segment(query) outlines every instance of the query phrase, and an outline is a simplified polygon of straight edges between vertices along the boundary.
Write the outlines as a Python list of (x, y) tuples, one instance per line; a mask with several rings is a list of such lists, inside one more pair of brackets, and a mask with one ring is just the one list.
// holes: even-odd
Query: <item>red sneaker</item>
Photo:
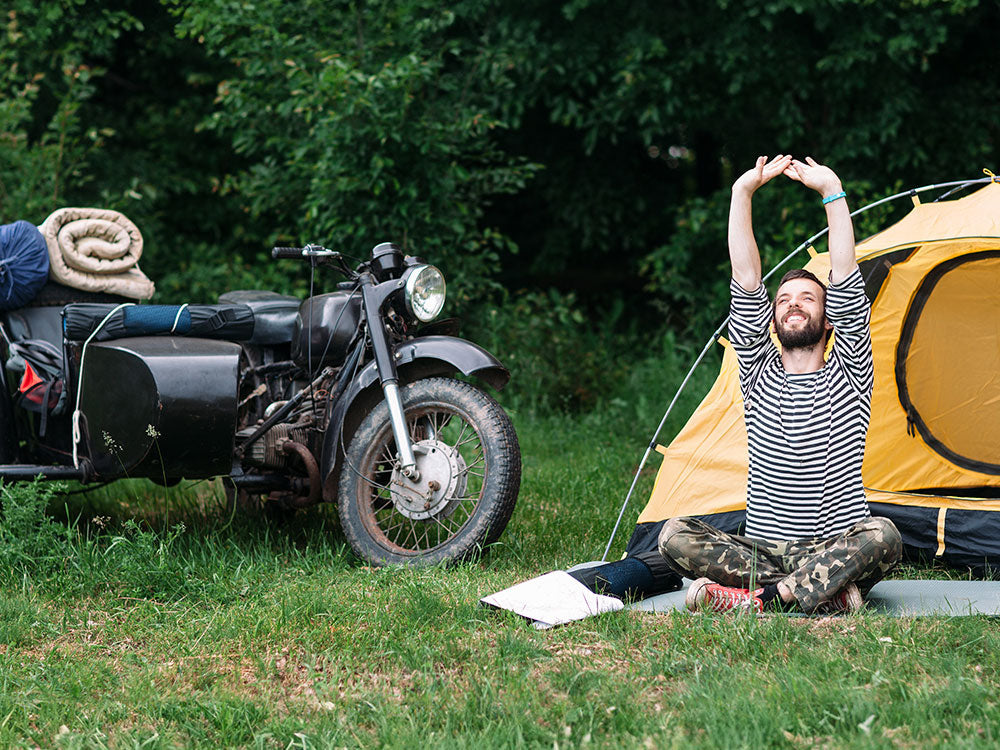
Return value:
[(687, 608), (692, 611), (704, 610), (719, 611), (742, 611), (763, 614), (763, 603), (759, 596), (763, 589), (750, 590), (723, 586), (714, 582), (708, 578), (701, 578), (692, 583), (687, 592), (685, 602)]
[(863, 605), (863, 599), (857, 586), (852, 582), (821, 606), (820, 610), (823, 614), (850, 613), (858, 611)]

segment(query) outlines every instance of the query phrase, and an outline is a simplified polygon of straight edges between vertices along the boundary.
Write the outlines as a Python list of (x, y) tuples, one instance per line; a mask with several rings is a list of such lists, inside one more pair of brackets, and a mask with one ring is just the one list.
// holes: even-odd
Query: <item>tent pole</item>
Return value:
[(728, 316), (709, 339), (691, 367), (670, 402), (646, 449), (621, 508), (616, 522), (601, 559), (602, 562), (606, 560), (612, 543), (616, 535), (627, 506), (637, 484), (640, 475), (650, 454), (655, 447), (659, 435), (684, 388), (698, 366), (704, 358), (714, 342), (729, 322)]
[[(729, 323), (728, 315), (711, 336), (685, 376), (670, 402), (646, 449), (626, 495), (602, 557), (600, 561), (605, 562), (641, 473), (651, 453), (655, 448), (659, 435), (675, 405), (694, 372), (701, 363), (712, 345)], [(991, 182), (993, 178), (988, 177), (972, 180), (964, 180), (926, 185), (889, 196), (868, 204), (852, 212), (850, 216), (854, 217), (875, 207), (900, 198), (915, 195), (913, 194), (946, 187), (963, 186)], [(778, 262), (762, 279), (762, 283), (770, 278), (793, 257), (829, 232), (827, 227), (818, 232), (802, 243)]]
[(601, 562), (606, 562), (609, 551), (618, 530), (627, 506), (635, 488), (642, 470), (655, 444), (655, 440), (648, 445), (640, 462), (639, 467), (634, 476), (619, 513), (615, 524), (603, 554), (601, 558)]

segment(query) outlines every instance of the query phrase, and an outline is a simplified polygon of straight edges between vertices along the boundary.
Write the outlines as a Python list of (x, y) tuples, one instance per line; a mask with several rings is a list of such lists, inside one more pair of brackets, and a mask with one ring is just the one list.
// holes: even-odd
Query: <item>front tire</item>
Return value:
[(498, 403), (473, 385), (449, 378), (427, 378), (401, 388), (403, 408), (421, 476), (414, 484), (400, 474), (387, 404), (383, 401), (364, 419), (352, 439), (345, 456), (339, 482), (338, 506), (341, 525), (354, 552), (371, 564), (423, 566), (460, 560), (497, 540), (511, 517), (520, 486), (521, 460), (517, 438), (512, 423)]

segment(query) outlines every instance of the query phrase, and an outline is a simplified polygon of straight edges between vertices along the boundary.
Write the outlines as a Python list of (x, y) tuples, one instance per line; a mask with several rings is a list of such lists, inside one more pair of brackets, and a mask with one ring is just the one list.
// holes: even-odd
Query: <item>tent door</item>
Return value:
[(938, 265), (927, 274), (916, 291), (904, 321), (896, 355), (895, 372), (900, 401), (913, 427), (931, 448), (958, 466), (983, 473), (1000, 475), (1000, 249), (962, 255)]

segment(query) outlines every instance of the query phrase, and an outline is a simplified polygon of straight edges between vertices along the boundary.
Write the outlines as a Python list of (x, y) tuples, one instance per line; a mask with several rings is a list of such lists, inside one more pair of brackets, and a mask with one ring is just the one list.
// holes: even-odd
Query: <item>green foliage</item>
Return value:
[[(878, 195), (897, 180), (909, 185), (975, 175), (996, 157), (998, 129), (986, 103), (998, 94), (988, 31), (1000, 18), (996, 3), (958, 2), (748, 2), (614, 3), (584, 0), (563, 4), (504, 9), (497, 27), (498, 45), (515, 61), (521, 96), (508, 98), (505, 111), (517, 134), (504, 140), (513, 154), (523, 149), (550, 168), (520, 194), (507, 214), (512, 238), (534, 254), (537, 245), (548, 259), (586, 260), (611, 273), (630, 258), (632, 247), (662, 247), (673, 227), (662, 220), (689, 202), (708, 199), (757, 156), (781, 151), (813, 156), (838, 168), (845, 179), (871, 181)], [(632, 212), (623, 206), (625, 196), (632, 201)]]
[[(998, 128), (991, 104), (998, 96), (991, 31), (1000, 21), (1000, 6), (975, 0), (811, 3), (798, 0), (679, 2), (579, 0), (551, 4), (465, 1), (445, 7), (423, 0), (233, 3), (226, 0), (36, 0), (11, 0), (0, 50), (0, 218), (41, 220), (53, 208), (71, 203), (116, 207), (137, 222), (147, 239), (143, 267), (158, 284), (158, 301), (203, 301), (234, 287), (307, 293), (304, 269), (268, 259), (268, 246), (316, 241), (358, 257), (387, 238), (441, 266), (449, 280), (449, 313), (465, 315), (501, 355), (510, 352), (536, 393), (519, 402), (560, 409), (588, 406), (644, 352), (642, 342), (671, 328), (685, 340), (702, 339), (725, 314), (727, 184), (760, 153), (807, 153), (835, 166), (847, 182), (854, 207), (901, 186), (973, 176), (996, 159)], [(820, 228), (822, 212), (801, 188), (768, 186), (755, 205), (758, 238), (769, 264)], [(872, 214), (859, 222), (859, 237), (878, 228)], [(580, 381), (550, 372), (578, 368)]]
[[(183, 548), (184, 524), (176, 524), (160, 532), (127, 518), (118, 530), (104, 529), (110, 518), (100, 517), (91, 533), (80, 528), (74, 520), (62, 523), (47, 515), (47, 510), (65, 491), (62, 485), (36, 481), (0, 486), (3, 510), (0, 520), (0, 582), (7, 586), (40, 586), (72, 595), (110, 591), (122, 596), (147, 597), (164, 600), (203, 595), (215, 587), (211, 576), (192, 575), (192, 561)], [(227, 596), (214, 591), (215, 596)]]
[(629, 369), (630, 365), (625, 355), (633, 338), (624, 332), (623, 305), (617, 299), (599, 316), (588, 316), (573, 293), (563, 294), (554, 289), (545, 292), (525, 292), (500, 296), (467, 332), (471, 338), (499, 356), (512, 373), (512, 381), (505, 394), (505, 401), (515, 409), (564, 411), (590, 408), (606, 397)]
[[(706, 748), (813, 747), (975, 747), (995, 745), (1000, 732), (994, 702), (1000, 683), (1000, 634), (989, 617), (890, 618), (870, 613), (834, 618), (751, 618), (720, 614), (613, 613), (542, 632), (518, 617), (479, 606), (480, 597), (542, 573), (599, 557), (645, 441), (602, 409), (581, 418), (516, 416), (525, 459), (519, 509), (499, 544), (477, 563), (428, 570), (376, 569), (358, 565), (319, 512), (278, 532), (240, 517), (221, 525), (216, 499), (208, 492), (182, 514), (184, 530), (176, 528), (177, 500), (187, 503), (190, 488), (159, 509), (160, 489), (141, 508), (118, 506), (115, 486), (91, 496), (67, 498), (81, 522), (96, 530), (111, 506), (118, 508), (96, 539), (90, 566), (69, 574), (21, 577), (0, 564), (0, 747), (112, 748), (325, 747), (685, 747)], [(629, 529), (653, 477), (648, 469), (624, 523)], [(962, 577), (953, 571), (907, 569), (904, 576)], [(667, 359), (661, 364), (664, 382), (677, 377)], [(127, 522), (133, 513), (146, 519), (136, 529)]]
[[(728, 253), (725, 246), (731, 191), (726, 187), (705, 198), (692, 198), (675, 211), (675, 229), (667, 243), (654, 249), (644, 257), (640, 270), (669, 327), (697, 340), (707, 337), (727, 315), (730, 273)], [(825, 235), (804, 246), (807, 241), (826, 230), (825, 215), (817, 195), (790, 181), (778, 179), (755, 193), (753, 209), (755, 237), (758, 243), (765, 273), (785, 261), (769, 281), (772, 292), (785, 271), (804, 265), (808, 259), (807, 251), (810, 246), (818, 252), (826, 252)], [(913, 204), (905, 199), (860, 215), (855, 221), (855, 234), (859, 242), (899, 218)], [(845, 180), (845, 188), (853, 211), (880, 197), (869, 181)]]
[(87, 161), (113, 132), (98, 121), (89, 121), (82, 116), (81, 107), (94, 96), (97, 82), (105, 71), (102, 66), (118, 36), (141, 28), (134, 18), (123, 10), (93, 7), (97, 4), (79, 0), (64, 3), (12, 0), (5, 15), (0, 48), (0, 222), (26, 218), (40, 223), (48, 213), (79, 196), (94, 177), (86, 168)]
[(521, 159), (511, 159), (491, 145), (490, 132), (506, 126), (496, 115), (498, 91), (507, 88), (504, 69), (472, 69), (481, 51), (469, 29), (484, 22), (474, 2), (447, 9), (425, 0), (406, 2), (345, 3), (270, 0), (243, 7), (219, 0), (197, 0), (178, 9), (180, 34), (198, 38), (209, 52), (232, 61), (236, 70), (218, 85), (218, 107), (207, 126), (231, 138), (235, 151), (250, 163), (250, 168), (227, 177), (224, 187), (237, 193), (254, 215), (275, 222), (274, 239), (288, 244), (314, 241), (360, 257), (379, 241), (390, 240), (447, 268), (461, 299), (481, 291), (495, 271), (498, 251), (507, 247), (503, 237), (478, 224), (489, 196), (521, 189), (534, 168)]
[(46, 508), (59, 489), (58, 485), (37, 481), (32, 483), (8, 484), (0, 486), (0, 501), (2, 505), (2, 517), (0, 521), (0, 567), (7, 582), (16, 584), (22, 578), (39, 576), (43, 578), (55, 574), (64, 569), (66, 562), (73, 554), (72, 541), (76, 532), (71, 528), (55, 523), (45, 515)]

